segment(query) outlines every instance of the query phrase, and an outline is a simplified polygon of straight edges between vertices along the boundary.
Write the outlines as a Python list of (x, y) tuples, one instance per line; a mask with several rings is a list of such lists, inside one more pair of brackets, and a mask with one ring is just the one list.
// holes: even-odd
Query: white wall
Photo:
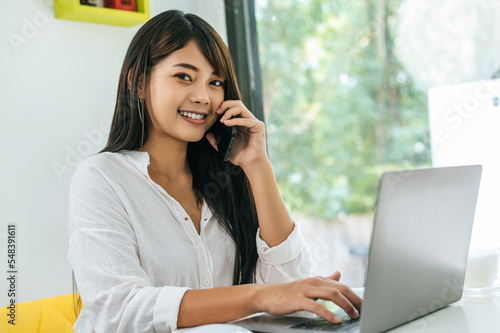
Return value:
[[(139, 27), (128, 28), (54, 19), (52, 0), (0, 0), (0, 114), (0, 155), (0, 307), (8, 304), (7, 261), (7, 224), (17, 224), (16, 303), (70, 293), (72, 289), (71, 269), (66, 258), (68, 246), (67, 223), (67, 201), (69, 184), (75, 167), (82, 159), (99, 151), (105, 144), (113, 112), (119, 73), (128, 44)], [(200, 15), (213, 25), (226, 40), (224, 0), (196, 0), (186, 1), (150, 0), (151, 17), (172, 7)]]

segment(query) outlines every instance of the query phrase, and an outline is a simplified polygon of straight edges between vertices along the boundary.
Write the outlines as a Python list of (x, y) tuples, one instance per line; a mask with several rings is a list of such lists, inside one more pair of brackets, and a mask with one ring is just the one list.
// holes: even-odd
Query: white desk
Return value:
[(449, 332), (458, 333), (479, 333), (500, 332), (500, 290), (494, 294), (486, 296), (464, 296), (461, 300), (433, 313), (390, 331), (392, 333), (445, 333)]
[[(481, 333), (500, 332), (500, 290), (494, 294), (480, 297), (476, 296), (464, 296), (461, 300), (435, 312), (392, 330), (387, 331), (391, 333)], [(173, 331), (176, 333), (188, 333), (190, 329), (180, 329)]]

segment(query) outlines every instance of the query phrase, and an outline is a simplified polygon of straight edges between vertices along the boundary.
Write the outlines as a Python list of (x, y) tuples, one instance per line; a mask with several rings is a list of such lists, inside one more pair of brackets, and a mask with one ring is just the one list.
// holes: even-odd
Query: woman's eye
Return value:
[(216, 86), (221, 87), (223, 86), (223, 82), (219, 80), (215, 80), (211, 82), (211, 84)]
[(178, 75), (174, 75), (182, 80), (186, 81), (190, 81), (190, 77), (188, 75), (184, 74), (176, 74)]

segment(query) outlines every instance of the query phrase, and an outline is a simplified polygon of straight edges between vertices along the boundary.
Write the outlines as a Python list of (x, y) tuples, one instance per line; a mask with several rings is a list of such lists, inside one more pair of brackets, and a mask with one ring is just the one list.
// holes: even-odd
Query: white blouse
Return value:
[[(69, 251), (68, 256), (84, 306), (74, 327), (75, 332), (170, 332), (176, 328), (179, 306), (186, 290), (220, 287), (232, 285), (235, 250), (235, 245), (231, 237), (221, 226), (206, 203), (202, 205), (201, 230), (198, 234), (189, 216), (178, 202), (150, 178), (148, 173), (149, 157), (148, 152), (122, 151), (118, 153), (100, 153), (85, 160), (76, 169), (71, 182), (69, 202)], [(297, 224), (289, 237), (279, 245), (271, 248), (261, 239), (257, 230), (256, 241), (259, 258), (256, 270), (257, 283), (281, 283), (308, 277), (311, 269), (311, 258)]]

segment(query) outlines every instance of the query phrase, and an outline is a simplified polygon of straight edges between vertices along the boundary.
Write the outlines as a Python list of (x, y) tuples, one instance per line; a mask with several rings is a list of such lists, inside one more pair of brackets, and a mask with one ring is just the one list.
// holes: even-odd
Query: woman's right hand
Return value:
[(314, 313), (333, 323), (340, 323), (341, 319), (315, 300), (319, 299), (331, 301), (340, 307), (352, 318), (358, 318), (362, 303), (362, 299), (358, 296), (347, 286), (339, 282), (341, 273), (337, 271), (329, 277), (313, 277), (288, 283), (269, 285), (262, 285), (255, 302), (258, 312), (265, 312), (274, 315), (284, 315), (299, 311), (306, 311)]

